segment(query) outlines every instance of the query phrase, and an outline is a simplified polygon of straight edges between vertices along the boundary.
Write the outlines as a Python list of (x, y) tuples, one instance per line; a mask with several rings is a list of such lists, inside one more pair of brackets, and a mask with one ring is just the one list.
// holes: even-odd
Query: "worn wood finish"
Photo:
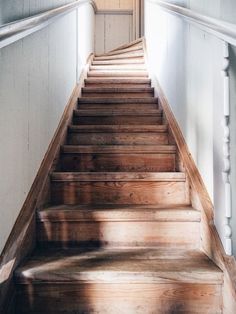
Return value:
[(128, 71), (93, 71), (88, 73), (88, 77), (91, 78), (115, 78), (125, 78), (129, 77), (134, 78), (148, 78), (148, 73), (145, 71), (136, 71), (134, 72), (130, 71), (126, 70)]
[(73, 122), (74, 124), (89, 125), (119, 125), (124, 124), (135, 125), (139, 124), (140, 125), (147, 125), (147, 124), (151, 125), (162, 124), (162, 112), (158, 112), (158, 111), (154, 114), (147, 112), (144, 117), (141, 112), (137, 113), (133, 112), (133, 114), (129, 114), (126, 112), (122, 113), (122, 112), (119, 113), (114, 111), (109, 113), (107, 110), (102, 113), (100, 111), (93, 115), (91, 110), (82, 113), (82, 112), (78, 110), (74, 112)]
[(176, 167), (175, 154), (171, 153), (135, 153), (112, 153), (108, 154), (99, 152), (89, 153), (66, 153), (62, 154), (61, 159), (61, 164), (60, 171), (74, 171), (78, 172), (83, 171), (87, 172), (104, 171), (121, 171), (119, 172), (129, 171), (156, 172), (175, 171)]
[(148, 181), (141, 182), (137, 182), (123, 181), (123, 182), (111, 180), (111, 181), (76, 182), (70, 181), (55, 181), (52, 185), (52, 200), (54, 204), (66, 204), (70, 205), (79, 204), (160, 204), (164, 205), (171, 204), (173, 205), (178, 204), (184, 204), (188, 205), (190, 202), (187, 187), (185, 182), (146, 182)]
[[(96, 61), (123, 60), (119, 67), (113, 61), (111, 66), (100, 63), (92, 66), (84, 88), (69, 126), (66, 141), (62, 147), (56, 170), (51, 172), (51, 199), (49, 204), (40, 207), (37, 216), (37, 242), (41, 250), (35, 252), (31, 259), (22, 265), (15, 274), (15, 280), (18, 287), (17, 304), (20, 313), (68, 313), (169, 313), (222, 313), (222, 296), (223, 274), (200, 249), (200, 220), (204, 218), (199, 210), (198, 203), (193, 201), (193, 188), (190, 191), (188, 177), (175, 145), (175, 140), (158, 100), (153, 94), (147, 71), (132, 70), (135, 64), (130, 63), (130, 69), (119, 71), (124, 67), (129, 68), (129, 60), (134, 60), (133, 54), (143, 54), (143, 39), (118, 48), (105, 56), (100, 56)], [(190, 193), (193, 203), (191, 207)]]
[(85, 86), (95, 86), (99, 87), (101, 83), (102, 84), (106, 86), (109, 85), (112, 87), (115, 85), (118, 85), (122, 87), (133, 87), (131, 86), (138, 87), (142, 87), (143, 85), (149, 87), (150, 87), (151, 83), (151, 81), (150, 79), (146, 79), (138, 78), (137, 79), (133, 78), (128, 78), (130, 79), (124, 78), (119, 78), (121, 79), (115, 78), (108, 79), (106, 78), (89, 78), (85, 80)]
[[(148, 208), (117, 206), (117, 208), (102, 210), (87, 206), (83, 207), (64, 206), (51, 208), (39, 212), (38, 217), (38, 240), (41, 245), (47, 246), (72, 247), (70, 246), (91, 247), (142, 247), (171, 246), (185, 249), (187, 248), (192, 249), (199, 248), (199, 225), (200, 217), (199, 213), (191, 208), (163, 209)], [(185, 236), (188, 232), (188, 237)]]
[[(104, 283), (126, 283), (133, 279), (135, 273), (135, 278), (134, 283), (170, 283), (177, 280), (180, 283), (220, 284), (221, 284), (223, 279), (221, 271), (207, 258), (205, 254), (197, 250), (187, 250), (159, 248), (149, 248), (145, 249), (139, 248), (133, 248), (129, 249), (121, 249), (103, 250), (105, 249), (89, 250), (41, 250), (35, 253), (34, 257), (23, 266), (16, 271), (16, 282), (24, 284), (31, 283), (55, 282), (60, 283), (80, 283), (84, 282), (89, 283), (97, 282)], [(93, 274), (90, 270), (92, 266)], [(46, 266), (50, 263), (50, 267)]]
[(115, 133), (84, 133), (74, 132), (70, 131), (68, 138), (68, 144), (77, 145), (135, 145), (140, 145), (145, 144), (152, 145), (164, 145), (168, 144), (168, 133), (140, 133), (136, 132), (130, 133), (119, 132)]
[[(171, 313), (180, 314), (197, 314), (201, 313), (216, 314), (221, 314), (220, 306), (221, 286), (217, 285), (184, 284), (176, 283), (158, 285), (152, 284), (132, 284), (132, 290), (128, 284), (82, 284), (78, 285), (64, 284), (57, 285), (55, 284), (46, 285), (41, 284), (33, 285), (31, 291), (24, 285), (19, 293), (17, 308), (21, 308), (18, 314), (40, 314), (44, 313), (51, 314), (89, 313), (118, 314), (123, 313), (148, 314), (152, 313), (159, 314), (167, 314)], [(66, 295), (68, 302), (63, 302)], [(29, 300), (33, 300), (30, 304)]]
[(70, 125), (68, 128), (69, 132), (80, 133), (110, 133), (132, 132), (149, 133), (157, 132), (158, 133), (165, 133), (169, 130), (168, 129), (167, 125), (162, 124), (164, 125), (96, 125)]

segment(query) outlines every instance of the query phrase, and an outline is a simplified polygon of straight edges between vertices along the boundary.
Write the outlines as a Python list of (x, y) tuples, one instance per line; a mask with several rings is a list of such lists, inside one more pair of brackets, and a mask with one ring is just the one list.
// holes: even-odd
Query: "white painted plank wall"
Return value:
[(95, 54), (101, 54), (107, 52), (123, 44), (131, 42), (133, 39), (133, 16), (128, 14), (124, 15), (118, 14), (96, 14), (96, 25), (95, 30), (96, 28), (95, 39)]
[(126, 10), (132, 10), (133, 8), (133, 0), (95, 0), (96, 3), (99, 10), (115, 10), (119, 9)]
[[(101, 54), (107, 52), (123, 44), (128, 43), (132, 41), (134, 37), (133, 30), (133, 18), (134, 0), (110, 0), (112, 1), (104, 0), (95, 0), (99, 11), (96, 15), (96, 19), (95, 48), (95, 54)], [(124, 14), (120, 14), (122, 13), (118, 11), (128, 11)]]
[[(66, 104), (76, 84), (76, 76), (81, 70), (89, 53), (93, 51), (94, 19), (94, 13), (91, 5), (86, 4), (80, 7), (77, 19), (75, 10), (44, 29), (0, 50), (0, 164), (0, 253), (4, 246), (28, 193), (64, 110)], [(4, 23), (46, 10), (56, 6), (65, 4), (66, 0), (28, 1), (10, 0), (6, 1), (0, 0), (2, 19)], [(88, 34), (83, 30), (90, 24)], [(76, 45), (78, 39), (78, 58), (76, 54)]]

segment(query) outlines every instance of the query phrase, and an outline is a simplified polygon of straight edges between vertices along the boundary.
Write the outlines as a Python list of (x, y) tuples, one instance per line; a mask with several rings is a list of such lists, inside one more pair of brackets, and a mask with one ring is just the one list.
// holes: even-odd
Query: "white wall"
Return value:
[[(44, 29), (0, 50), (0, 164), (0, 251), (2, 250), (24, 202), (58, 124), (68, 100), (75, 86), (77, 78), (89, 53), (93, 51), (93, 38), (94, 14), (91, 5), (85, 4), (78, 9), (78, 13), (74, 12), (70, 13)], [(50, 0), (38, 1), (1, 0), (0, 5), (2, 12), (2, 23), (7, 22), (37, 13), (53, 7), (65, 4), (72, 1)], [(85, 28), (90, 25), (89, 29)]]
[(133, 22), (134, 0), (95, 0), (98, 10), (96, 15), (95, 28), (95, 54), (101, 54), (105, 53), (122, 45), (131, 42), (134, 38), (134, 26)]
[(97, 13), (96, 16), (95, 49), (95, 54), (102, 54), (112, 50), (124, 44), (131, 42), (133, 39), (133, 13), (122, 14), (118, 13), (103, 13), (105, 14)]
[[(191, 25), (177, 17), (165, 12), (147, 0), (145, 6), (145, 33), (150, 63), (153, 70), (160, 82), (184, 135), (190, 150), (203, 178), (209, 193), (215, 206), (215, 222), (223, 243), (225, 245), (224, 214), (224, 186), (222, 181), (223, 159), (223, 130), (222, 126), (223, 112), (223, 82), (221, 73), (223, 58), (222, 42)], [(204, 14), (236, 22), (236, 3), (232, 0), (225, 1), (215, 0), (180, 0), (176, 1), (166, 1), (188, 7)], [(236, 61), (231, 66), (231, 107), (232, 115), (236, 118), (235, 104)], [(231, 124), (232, 132), (232, 183), (234, 180), (234, 189), (236, 185), (236, 170), (234, 166), (236, 154), (235, 144), (236, 140), (235, 127)], [(233, 236), (234, 251), (236, 255), (236, 230), (234, 227)], [(236, 228), (236, 213), (234, 213), (231, 224)], [(232, 49), (231, 54), (236, 59), (235, 50)], [(236, 201), (233, 200), (233, 208)]]

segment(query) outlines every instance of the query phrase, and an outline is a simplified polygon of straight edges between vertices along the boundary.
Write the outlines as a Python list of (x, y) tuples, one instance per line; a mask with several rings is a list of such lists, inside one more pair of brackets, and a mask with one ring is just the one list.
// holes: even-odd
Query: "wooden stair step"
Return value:
[(108, 109), (104, 110), (100, 109), (79, 109), (74, 111), (73, 124), (88, 125), (119, 125), (123, 124), (135, 125), (139, 124), (142, 125), (151, 125), (162, 124), (162, 110), (158, 109), (152, 110), (148, 109), (144, 110), (139, 109), (133, 110), (135, 109), (129, 110), (123, 107), (120, 109)]
[(45, 313), (49, 314), (96, 313), (110, 313), (114, 314), (127, 313), (141, 314), (146, 313), (184, 313), (193, 314), (200, 313), (217, 314), (221, 313), (222, 298), (221, 289), (223, 281), (223, 273), (200, 250), (191, 250), (152, 248), (137, 248), (133, 249), (109, 249), (85, 250), (71, 249), (67, 250), (59, 249), (37, 250), (30, 260), (23, 264), (17, 271), (15, 275), (15, 281), (17, 285), (18, 314), (40, 314)]
[(133, 72), (140, 71), (146, 71), (146, 66), (143, 64), (123, 64), (119, 65), (92, 65), (90, 66), (90, 70), (91, 72), (96, 71), (135, 71)]
[(148, 76), (149, 76), (147, 71), (89, 71), (88, 73), (88, 77), (99, 77), (106, 78), (104, 77), (111, 78), (144, 78), (142, 77), (148, 78)]
[[(74, 115), (83, 116), (139, 116), (143, 117), (150, 116), (162, 116), (163, 112), (161, 109), (156, 109), (142, 110), (131, 110), (115, 109), (117, 110), (108, 108), (104, 110), (88, 109), (80, 109), (74, 110)], [(81, 103), (86, 103), (87, 100), (83, 98), (83, 101), (81, 98)], [(118, 103), (120, 102), (116, 102), (116, 98), (115, 100), (113, 99), (112, 103)], [(103, 104), (103, 100), (101, 102), (99, 101), (97, 102)], [(87, 103), (90, 103), (90, 99), (89, 102)], [(110, 101), (107, 102), (110, 103)]]
[(134, 93), (140, 94), (145, 93), (154, 94), (154, 88), (150, 87), (145, 87), (143, 88), (139, 87), (135, 88), (127, 87), (118, 87), (120, 88), (109, 87), (103, 88), (105, 87), (85, 87), (83, 88), (82, 89), (82, 93), (87, 94), (93, 93), (98, 94), (111, 94), (109, 93), (115, 94), (115, 93), (119, 94)]
[(146, 206), (146, 205), (118, 205), (77, 205), (71, 206), (65, 205), (61, 205), (45, 207), (38, 211), (37, 218), (39, 222), (48, 221), (54, 222), (61, 221), (72, 221), (90, 222), (119, 221), (155, 221), (164, 222), (168, 221), (175, 222), (200, 222), (201, 218), (201, 213), (190, 206), (180, 206), (164, 207), (153, 205)]
[(96, 61), (100, 61), (121, 60), (130, 60), (138, 58), (144, 58), (144, 53), (140, 51), (136, 51), (138, 52), (128, 52), (121, 54), (117, 55), (103, 56), (95, 56), (93, 60)]
[(77, 246), (90, 247), (151, 247), (162, 246), (188, 248), (194, 249), (199, 247), (199, 230), (200, 212), (197, 211), (190, 207), (164, 208), (156, 208), (153, 206), (96, 206), (56, 206), (47, 208), (38, 212), (37, 234), (40, 245), (48, 246), (67, 247)]
[(184, 173), (171, 172), (169, 173), (162, 172), (158, 173), (146, 172), (82, 172), (58, 172), (51, 175), (51, 198), (54, 204), (64, 204), (68, 205), (85, 204), (151, 204), (166, 205), (179, 204), (190, 205), (189, 187)]
[(148, 88), (151, 86), (148, 84), (131, 84), (133, 83), (126, 84), (118, 83), (112, 82), (114, 83), (104, 83), (106, 84), (100, 83), (95, 84), (93, 83), (89, 83), (85, 84), (85, 87), (103, 88), (117, 88), (115, 89), (122, 88), (128, 88), (126, 87), (135, 88)]
[(108, 132), (101, 133), (93, 132), (95, 133), (88, 132), (90, 133), (85, 133), (73, 132), (73, 130), (70, 130), (67, 139), (67, 143), (71, 145), (146, 145), (165, 145), (169, 144), (169, 138), (168, 133), (162, 133), (155, 132), (151, 133), (137, 132), (126, 132), (106, 133)]
[(140, 44), (140, 46), (131, 47), (123, 49), (119, 49), (109, 52), (104, 55), (100, 56), (98, 55), (94, 56), (97, 58), (102, 57), (112, 56), (116, 56), (125, 54), (130, 53), (143, 53), (143, 48)]
[(128, 65), (135, 64), (133, 65), (140, 64), (145, 64), (145, 61), (143, 57), (128, 59), (123, 59), (101, 60), (96, 60), (96, 59), (92, 61), (92, 65), (97, 65), (95, 66), (102, 65), (117, 65), (130, 64)]
[(78, 104), (89, 104), (93, 103), (100, 104), (125, 104), (123, 103), (130, 104), (136, 104), (140, 103), (145, 104), (158, 104), (158, 98), (152, 97), (148, 98), (144, 97), (139, 97), (131, 98), (131, 97), (123, 99), (121, 98), (101, 97), (93, 98), (95, 97), (82, 97), (78, 99)]
[(123, 84), (127, 87), (129, 87), (131, 83), (132, 84), (140, 85), (141, 84), (146, 84), (150, 85), (151, 84), (151, 80), (147, 78), (141, 78), (137, 79), (133, 78), (128, 79), (124, 78), (119, 79), (115, 78), (111, 79), (103, 78), (89, 78), (85, 79), (85, 85), (96, 84)]
[(95, 173), (85, 172), (53, 172), (50, 179), (54, 182), (108, 182), (112, 181), (125, 182), (181, 182), (186, 182), (186, 174), (182, 172), (157, 173), (135, 172), (99, 172)]
[(124, 102), (119, 102), (122, 104), (126, 104), (126, 99), (128, 99), (132, 98), (136, 99), (139, 97), (142, 99), (150, 99), (154, 98), (154, 92), (150, 91), (152, 92), (147, 91), (145, 92), (132, 92), (134, 91), (129, 92), (124, 91), (124, 93), (118, 92), (116, 92), (112, 93), (108, 91), (103, 93), (98, 92), (100, 91), (90, 92), (87, 93), (86, 91), (82, 93), (82, 97), (87, 98), (91, 98), (96, 99), (103, 98), (101, 99), (110, 98), (115, 99), (124, 100)]
[(70, 132), (87, 133), (95, 133), (93, 132), (100, 133), (107, 132), (111, 133), (122, 132), (135, 132), (139, 133), (143, 132), (148, 133), (158, 132), (159, 133), (163, 133), (168, 131), (168, 126), (166, 125), (94, 125), (96, 126), (88, 125), (71, 125), (67, 128)]
[(185, 250), (175, 249), (138, 249), (104, 250), (100, 249), (93, 251), (69, 250), (44, 250), (40, 254), (33, 257), (16, 271), (15, 277), (18, 284), (41, 283), (80, 283), (84, 282), (117, 283), (154, 283), (158, 284), (167, 283), (188, 283), (211, 284), (223, 284), (222, 271), (212, 263), (202, 251), (194, 250), (189, 252)]
[(75, 171), (81, 172), (82, 171), (88, 172), (105, 171), (110, 171), (114, 172), (117, 171), (122, 172), (126, 171), (131, 172), (135, 171), (150, 172), (172, 172), (176, 171), (176, 150), (175, 146), (167, 145), (162, 146), (158, 145), (151, 145), (143, 145), (100, 145), (84, 146), (79, 145), (73, 146), (71, 145), (63, 146), (61, 151), (62, 151), (60, 162), (60, 170), (65, 172), (70, 171), (70, 172)]
[(134, 153), (139, 154), (158, 153), (162, 154), (169, 153), (176, 153), (176, 146), (174, 145), (137, 145), (133, 146), (125, 145), (108, 145), (104, 146), (98, 145), (85, 145), (79, 146), (66, 145), (62, 146), (62, 152), (65, 153), (75, 153), (84, 154), (93, 153), (114, 154), (112, 153), (129, 154)]
[[(124, 102), (118, 103), (98, 103), (95, 102), (91, 103), (78, 103), (78, 109), (82, 109), (86, 110), (86, 109), (90, 110), (94, 109), (98, 111), (102, 111), (100, 110), (106, 111), (107, 109), (110, 110), (116, 110), (114, 111), (121, 110), (128, 111), (135, 110), (135, 111), (139, 110), (143, 111), (150, 110), (155, 110), (159, 108), (159, 107), (158, 103), (140, 103), (142, 102), (136, 103), (128, 103)], [(116, 97), (112, 99), (119, 99), (119, 97)]]

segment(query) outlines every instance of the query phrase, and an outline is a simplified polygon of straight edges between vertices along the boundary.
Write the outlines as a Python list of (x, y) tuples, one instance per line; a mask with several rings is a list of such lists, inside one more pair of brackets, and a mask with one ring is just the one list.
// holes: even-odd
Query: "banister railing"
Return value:
[(232, 190), (230, 178), (231, 173), (230, 134), (230, 79), (229, 75), (230, 61), (229, 46), (231, 45), (236, 46), (236, 25), (231, 23), (226, 22), (219, 19), (209, 17), (184, 7), (159, 0), (145, 0), (148, 2), (156, 5), (163, 10), (173, 15), (175, 15), (198, 28), (216, 37), (222, 41), (223, 60), (222, 60), (223, 86), (223, 93), (224, 97), (222, 105), (224, 114), (223, 121), (223, 149), (222, 158), (224, 166), (222, 173), (225, 197), (225, 219), (224, 223), (225, 229), (225, 250), (228, 255), (232, 255), (232, 229), (231, 225), (232, 213)]
[(95, 2), (92, 0), (78, 0), (66, 5), (58, 7), (30, 17), (9, 23), (1, 26), (0, 29), (0, 49), (11, 44), (39, 30), (44, 28), (59, 18), (69, 13), (77, 8), (81, 5), (86, 3), (90, 3), (93, 7), (96, 13), (97, 9)]
[(232, 45), (236, 46), (236, 25), (231, 23), (226, 22), (222, 20), (210, 17), (193, 11), (184, 7), (168, 3), (164, 1), (156, 0), (148, 0), (148, 2), (152, 3), (157, 5), (164, 10), (172, 14), (176, 15), (180, 17), (188, 22), (197, 26), (208, 33), (209, 33), (224, 41), (225, 41)]

